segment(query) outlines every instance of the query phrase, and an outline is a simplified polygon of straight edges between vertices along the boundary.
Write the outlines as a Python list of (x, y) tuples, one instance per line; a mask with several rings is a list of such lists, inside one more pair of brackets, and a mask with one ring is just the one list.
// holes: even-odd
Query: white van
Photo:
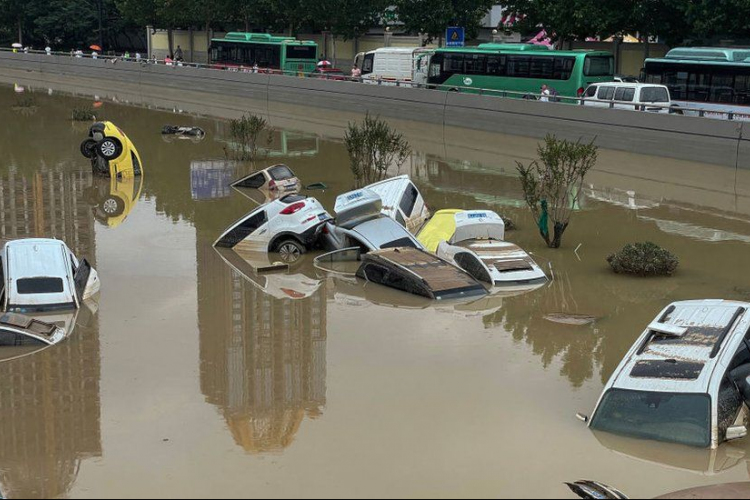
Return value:
[(669, 113), (672, 105), (671, 97), (668, 87), (661, 85), (625, 82), (596, 83), (588, 87), (583, 96), (583, 105), (590, 106), (632, 110), (656, 113)]
[(418, 47), (406, 48), (391, 47), (393, 48), (381, 48), (365, 53), (358, 54), (355, 59), (355, 64), (362, 70), (362, 82), (373, 84), (393, 84), (400, 82), (414, 83), (418, 85), (426, 84), (427, 80), (430, 58), (435, 50)]

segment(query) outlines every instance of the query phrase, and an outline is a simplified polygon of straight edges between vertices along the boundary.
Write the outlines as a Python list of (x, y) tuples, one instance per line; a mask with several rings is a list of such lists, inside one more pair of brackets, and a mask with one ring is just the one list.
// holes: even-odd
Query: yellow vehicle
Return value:
[(139, 153), (132, 142), (121, 129), (110, 122), (97, 122), (90, 127), (89, 136), (81, 145), (81, 152), (83, 156), (91, 160), (92, 166), (95, 173), (108, 176), (112, 178), (120, 178), (124, 179), (143, 175), (143, 165)]
[(97, 221), (110, 228), (119, 227), (128, 217), (140, 198), (143, 186), (142, 178), (131, 177), (94, 178), (94, 184), (87, 190), (86, 197), (87, 201), (91, 204), (94, 217)]

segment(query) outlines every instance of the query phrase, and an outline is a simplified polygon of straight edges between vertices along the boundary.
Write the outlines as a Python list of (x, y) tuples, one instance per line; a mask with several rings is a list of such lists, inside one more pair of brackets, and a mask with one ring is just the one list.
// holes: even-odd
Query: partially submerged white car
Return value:
[(383, 203), (381, 197), (368, 188), (353, 191), (339, 196), (336, 201), (334, 211), (336, 215), (335, 223), (331, 222), (326, 224), (323, 236), (328, 248), (332, 250), (340, 250), (358, 247), (362, 253), (391, 248), (406, 247), (422, 249), (422, 246), (408, 230), (394, 219), (383, 213)]
[(625, 357), (607, 384), (591, 419), (579, 415), (593, 430), (642, 439), (681, 444), (701, 448), (716, 448), (724, 442), (747, 437), (750, 396), (750, 303), (714, 300), (680, 302), (670, 305), (650, 324)]
[(232, 225), (219, 238), (214, 244), (215, 247), (231, 249), (238, 247), (251, 251), (278, 252), (284, 263), (294, 263), (317, 244), (323, 226), (332, 218), (315, 198), (298, 195), (289, 195), (257, 208)]
[(62, 241), (51, 239), (24, 239), (6, 243), (2, 251), (2, 271), (0, 297), (3, 311), (12, 312), (30, 313), (74, 309), (79, 309), (88, 300), (100, 291), (100, 282), (97, 273), (86, 260), (79, 261), (70, 249)]
[(527, 289), (544, 285), (548, 280), (545, 273), (529, 254), (515, 244), (505, 241), (505, 225), (503, 219), (495, 212), (483, 210), (443, 210), (435, 214), (418, 235), (419, 240), (427, 250), (434, 252), (440, 257), (453, 262), (479, 280), (497, 287), (519, 287)]
[(420, 192), (407, 174), (377, 182), (364, 188), (375, 193), (381, 198), (382, 204), (381, 213), (395, 220), (413, 234), (416, 234), (430, 217), (430, 212)]

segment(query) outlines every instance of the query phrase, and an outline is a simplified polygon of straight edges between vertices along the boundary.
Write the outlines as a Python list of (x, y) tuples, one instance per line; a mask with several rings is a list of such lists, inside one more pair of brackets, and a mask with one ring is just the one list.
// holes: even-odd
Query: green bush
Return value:
[(672, 276), (676, 271), (679, 265), (679, 259), (670, 252), (651, 242), (642, 243), (628, 244), (619, 252), (609, 256), (607, 260), (615, 273), (622, 274), (629, 274), (639, 276)]
[(95, 117), (93, 109), (89, 107), (75, 107), (72, 111), (72, 120), (81, 122), (92, 121)]
[(409, 144), (400, 133), (390, 127), (387, 122), (377, 117), (373, 117), (368, 113), (361, 124), (350, 122), (345, 137), (345, 143), (350, 159), (350, 167), (355, 179), (357, 187), (374, 183), (384, 180), (388, 175), (389, 169), (398, 170), (410, 156), (411, 150)]

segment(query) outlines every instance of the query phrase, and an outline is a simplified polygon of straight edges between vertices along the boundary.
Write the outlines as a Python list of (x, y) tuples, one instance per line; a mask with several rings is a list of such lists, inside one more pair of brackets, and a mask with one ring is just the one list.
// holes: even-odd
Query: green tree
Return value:
[(465, 28), (469, 39), (476, 37), (481, 26), (481, 21), (496, 2), (495, 0), (396, 0), (395, 4), (399, 21), (403, 23), (406, 30), (412, 33), (423, 33), (428, 37), (428, 41), (438, 39), (442, 40), (444, 33), (449, 26), (461, 26)]
[(314, 29), (330, 32), (333, 36), (333, 53), (334, 65), (336, 58), (336, 39), (350, 40), (357, 38), (379, 23), (383, 13), (390, 4), (390, 0), (369, 0), (365, 1), (351, 0), (320, 0), (311, 4), (311, 24)]

